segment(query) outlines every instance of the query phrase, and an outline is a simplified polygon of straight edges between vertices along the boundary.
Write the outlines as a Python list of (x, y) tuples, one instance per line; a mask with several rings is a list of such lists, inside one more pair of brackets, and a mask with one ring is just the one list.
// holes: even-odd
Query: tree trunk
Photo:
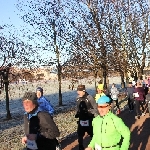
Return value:
[(121, 74), (121, 87), (124, 88), (125, 88), (124, 75), (123, 71)]
[(107, 75), (106, 70), (104, 70), (103, 75), (103, 80), (104, 88), (107, 89)]
[(5, 84), (6, 100), (6, 108), (7, 114), (6, 119), (10, 120), (12, 118), (11, 115), (9, 107), (9, 100), (8, 89), (8, 85), (9, 85), (8, 81), (9, 80), (5, 81), (4, 85)]
[(95, 79), (95, 90), (97, 93), (97, 87), (96, 83), (97, 73), (96, 71), (94, 75)]
[(59, 106), (62, 106), (62, 99), (61, 86), (61, 66), (58, 62), (58, 75), (59, 89)]

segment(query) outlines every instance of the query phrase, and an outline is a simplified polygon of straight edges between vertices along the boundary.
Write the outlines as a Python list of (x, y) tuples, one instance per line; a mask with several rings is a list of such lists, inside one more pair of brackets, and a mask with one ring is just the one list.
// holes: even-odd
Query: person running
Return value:
[(97, 89), (97, 93), (95, 97), (96, 102), (99, 98), (100, 97), (104, 95), (105, 95), (104, 90), (104, 85), (102, 84), (98, 84)]
[(146, 96), (146, 102), (148, 107), (149, 117), (150, 115), (150, 86), (148, 89), (148, 92)]
[[(139, 82), (137, 82), (137, 85), (135, 89), (134, 90), (134, 98), (135, 96), (134, 100), (135, 98), (136, 110), (136, 114), (135, 119), (140, 119), (140, 115), (145, 116), (144, 110), (145, 111), (144, 105), (145, 103), (144, 104), (145, 100), (144, 102), (145, 98), (145, 93), (144, 88), (143, 88), (141, 83)], [(140, 106), (142, 107), (142, 111), (141, 113)]]
[(98, 114), (96, 101), (95, 101), (93, 97), (87, 93), (85, 89), (85, 85), (79, 85), (77, 88), (77, 93), (78, 95), (76, 99), (77, 107), (77, 112), (75, 116), (75, 118), (79, 118), (78, 123), (77, 132), (78, 136), (79, 150), (84, 150), (83, 141), (83, 137), (85, 134), (86, 131), (90, 136), (92, 139), (93, 135), (93, 132), (92, 121), (94, 117)]
[(133, 112), (134, 108), (134, 99), (133, 95), (134, 91), (135, 88), (133, 87), (132, 82), (129, 82), (128, 86), (126, 90), (128, 102), (129, 112)]
[(40, 109), (39, 108), (37, 100), (37, 97), (35, 92), (25, 92), (25, 93), (22, 99), (25, 112), (24, 117), (24, 127), (25, 135), (22, 139), (22, 143), (25, 144), (26, 144), (27, 150), (56, 150), (57, 145), (56, 138), (57, 137), (59, 137), (60, 133), (58, 128), (53, 120), (52, 116), (47, 112)]
[(119, 92), (114, 83), (113, 82), (111, 89), (111, 93), (110, 91), (112, 102), (112, 112), (115, 113), (114, 108), (115, 104), (117, 108), (117, 112), (119, 115), (120, 111), (120, 110), (118, 102), (118, 96)]
[(50, 115), (52, 115), (53, 117), (54, 113), (54, 109), (50, 102), (43, 96), (43, 88), (39, 87), (36, 89), (36, 94), (38, 98), (38, 101), (37, 99), (39, 106), (40, 107), (42, 107), (40, 108), (50, 113)]
[[(54, 113), (54, 109), (52, 105), (43, 95), (43, 88), (39, 87), (36, 89), (36, 94), (38, 98), (37, 103), (38, 101), (39, 109), (40, 109), (47, 112), (53, 117)], [(57, 146), (56, 150), (61, 150), (61, 146), (60, 142), (56, 139)]]
[(93, 129), (93, 137), (88, 146), (85, 150), (94, 150), (95, 147), (95, 150), (128, 150), (130, 143), (130, 131), (128, 127), (124, 124), (123, 120), (114, 114), (110, 111), (110, 107), (111, 101), (109, 97), (107, 96), (103, 96), (99, 98), (97, 102), (98, 106), (99, 115), (93, 119), (92, 123)]

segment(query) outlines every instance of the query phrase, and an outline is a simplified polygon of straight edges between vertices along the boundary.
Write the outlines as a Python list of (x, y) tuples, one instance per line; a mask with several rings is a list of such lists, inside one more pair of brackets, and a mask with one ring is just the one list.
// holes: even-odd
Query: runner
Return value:
[[(106, 96), (103, 96), (99, 98), (97, 102), (98, 104), (98, 110), (100, 115), (99, 115), (93, 119), (92, 123), (93, 127), (93, 137), (90, 143), (86, 149), (84, 150), (94, 150), (95, 147), (95, 150), (128, 150), (130, 143), (130, 132), (129, 128), (125, 125), (121, 118), (120, 118), (114, 114), (110, 111), (110, 98)], [(122, 143), (121, 141), (122, 139)]]
[(93, 97), (87, 93), (85, 89), (85, 85), (79, 85), (77, 88), (77, 93), (78, 95), (76, 100), (77, 104), (77, 112), (75, 116), (75, 118), (79, 118), (78, 124), (78, 128), (77, 130), (78, 136), (79, 150), (84, 150), (83, 141), (83, 137), (85, 134), (86, 131), (90, 136), (92, 139), (93, 135), (93, 132), (92, 121), (95, 115), (96, 116), (98, 114), (96, 101), (95, 101)]

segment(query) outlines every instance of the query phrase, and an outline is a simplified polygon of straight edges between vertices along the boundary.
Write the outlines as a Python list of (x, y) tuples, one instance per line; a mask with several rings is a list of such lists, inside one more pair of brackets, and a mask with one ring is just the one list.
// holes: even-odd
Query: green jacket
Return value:
[(108, 150), (109, 148), (104, 148), (103, 147), (108, 147), (119, 144), (120, 140), (121, 140), (121, 136), (123, 137), (123, 141), (121, 147), (119, 147), (119, 145), (115, 147), (110, 148), (110, 149), (113, 150), (128, 150), (130, 143), (130, 132), (129, 128), (125, 125), (121, 118), (117, 117), (117, 116), (110, 112), (108, 114), (103, 117), (97, 116), (97, 117), (93, 119), (92, 123), (93, 127), (93, 137), (88, 147), (90, 147), (94, 150), (95, 146), (95, 144), (97, 144), (102, 147), (102, 148), (104, 150)]

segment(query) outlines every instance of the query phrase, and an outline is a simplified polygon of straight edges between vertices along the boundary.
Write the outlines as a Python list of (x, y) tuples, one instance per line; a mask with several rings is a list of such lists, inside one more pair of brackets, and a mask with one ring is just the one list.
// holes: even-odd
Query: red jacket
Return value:
[(139, 97), (135, 97), (135, 100), (144, 100), (145, 98), (145, 92), (143, 87), (138, 87), (134, 89), (134, 93), (137, 93), (138, 91)]

